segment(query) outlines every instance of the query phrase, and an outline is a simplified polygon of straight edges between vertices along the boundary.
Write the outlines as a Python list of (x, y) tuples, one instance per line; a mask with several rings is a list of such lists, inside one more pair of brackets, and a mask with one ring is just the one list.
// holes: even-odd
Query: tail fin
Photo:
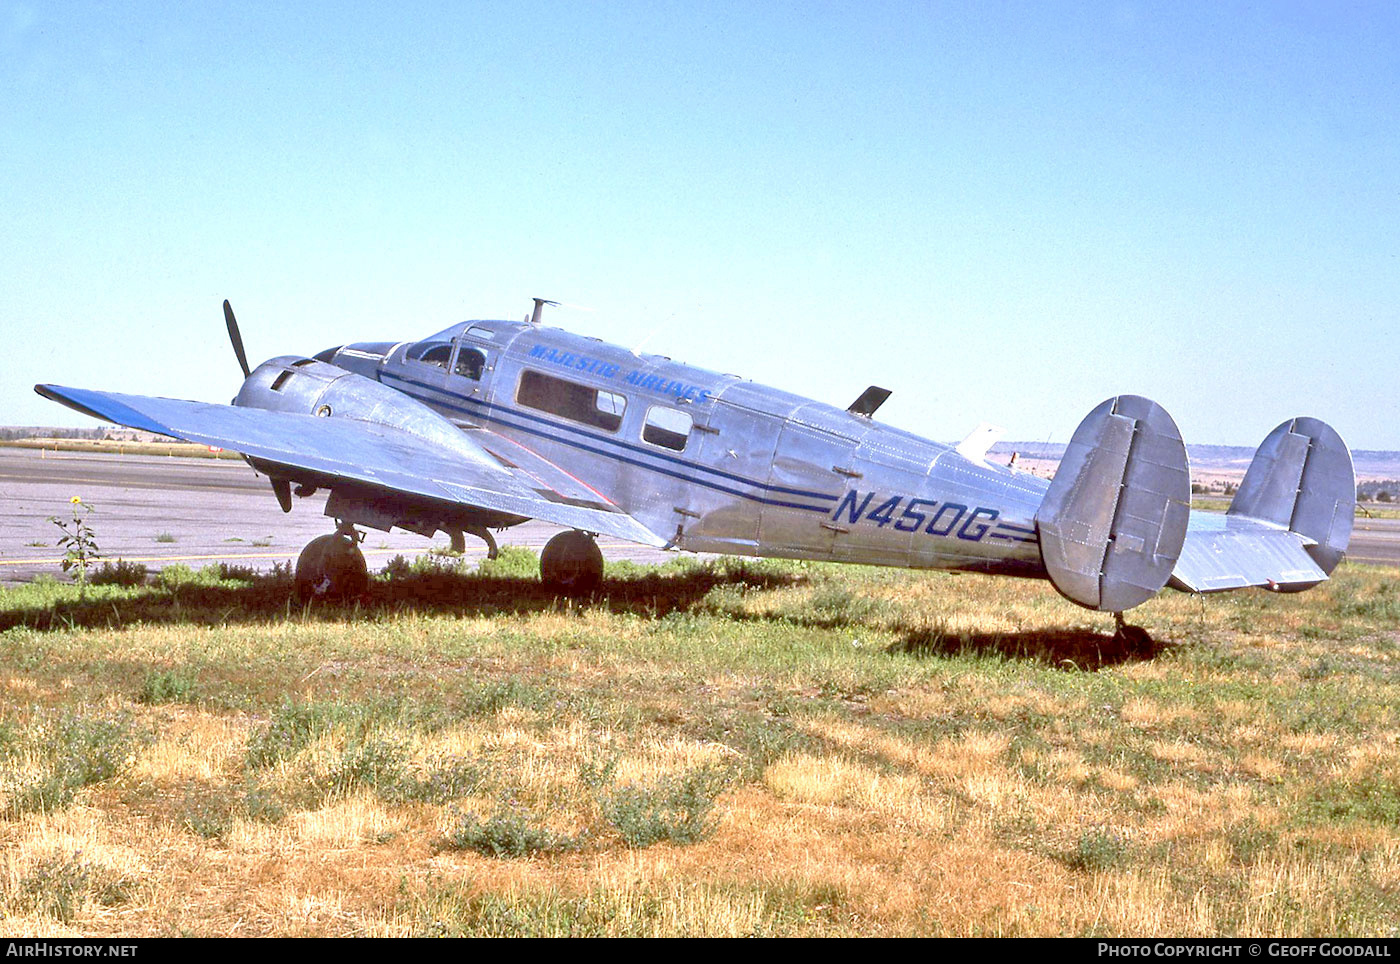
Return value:
[(1187, 456), (1177, 426), (1165, 410), (1145, 397), (1125, 395), (1107, 400), (1091, 412), (1076, 430), (1036, 516), (1042, 559), (1053, 585), (1067, 598), (1089, 609), (1119, 613), (1152, 598), (1166, 584), (1181, 551), (1188, 527), (1190, 486)]
[(1282, 526), (1314, 543), (1305, 547), (1308, 554), (1325, 573), (1330, 573), (1344, 556), (1353, 527), (1356, 486), (1351, 453), (1336, 431), (1324, 422), (1300, 416), (1275, 427), (1260, 446), (1226, 515), (1254, 519)]

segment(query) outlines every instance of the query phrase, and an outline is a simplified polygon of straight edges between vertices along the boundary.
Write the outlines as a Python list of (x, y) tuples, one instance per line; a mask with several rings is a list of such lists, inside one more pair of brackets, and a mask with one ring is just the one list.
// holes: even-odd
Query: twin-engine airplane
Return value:
[(231, 307), (223, 303), (228, 330), (246, 379), (231, 406), (41, 385), (35, 391), (82, 412), (124, 425), (236, 451), (268, 478), (284, 512), (296, 496), (329, 489), (325, 510), (337, 529), (307, 545), (296, 566), (301, 596), (338, 598), (361, 592), (368, 576), (356, 526), (448, 534), (460, 550), (466, 532), (496, 548), (489, 530), (537, 518), (569, 528), (543, 547), (542, 579), (567, 591), (592, 592), (603, 577), (597, 533), (656, 547), (1047, 578), (1063, 596), (1089, 609), (1121, 615), (1164, 589), (1209, 592), (1252, 586), (1296, 592), (1323, 582), (1345, 554), (1353, 523), (1355, 484), (1350, 452), (1335, 431), (1315, 418), (1290, 418), (1266, 437), (1225, 515), (1192, 513), (1187, 453), (1171, 416), (1149, 399), (1125, 394), (1104, 401), (1078, 425), (1052, 482), (987, 460), (991, 436), (979, 432), (954, 448), (873, 421), (889, 391), (873, 386), (845, 410), (763, 386), (540, 325), (540, 298), (529, 321), (465, 321), (418, 342), (347, 344), (308, 357), (278, 356), (250, 371)]

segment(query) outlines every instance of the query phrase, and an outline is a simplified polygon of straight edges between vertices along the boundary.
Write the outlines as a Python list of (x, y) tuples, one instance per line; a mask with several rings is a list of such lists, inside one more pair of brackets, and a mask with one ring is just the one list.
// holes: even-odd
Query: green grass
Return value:
[[(1393, 519), (1400, 518), (1400, 506), (1387, 505), (1383, 503), (1367, 503), (1356, 506), (1356, 521), (1358, 525), (1364, 525), (1366, 519)], [(1231, 505), (1231, 498), (1214, 496), (1193, 496), (1191, 506), (1193, 510), (1224, 513)]]

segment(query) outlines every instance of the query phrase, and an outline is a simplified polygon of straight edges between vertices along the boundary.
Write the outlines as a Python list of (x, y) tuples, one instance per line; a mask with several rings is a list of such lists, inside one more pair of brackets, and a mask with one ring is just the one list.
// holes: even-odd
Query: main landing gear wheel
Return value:
[(601, 586), (603, 572), (603, 557), (592, 535), (577, 530), (557, 534), (547, 542), (540, 556), (541, 576), (543, 583), (565, 594), (580, 596), (591, 594)]
[(298, 559), (295, 574), (296, 595), (304, 603), (312, 600), (329, 601), (342, 601), (359, 597), (367, 591), (369, 582), (367, 565), (358, 547), (358, 536), (353, 528), (343, 528), (332, 534), (316, 538), (305, 547)]

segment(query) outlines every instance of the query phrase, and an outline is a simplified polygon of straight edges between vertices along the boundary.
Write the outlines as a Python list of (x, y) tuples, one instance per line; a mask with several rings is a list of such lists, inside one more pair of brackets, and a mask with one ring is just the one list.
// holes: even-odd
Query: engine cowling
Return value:
[[(467, 441), (459, 428), (420, 401), (377, 381), (314, 358), (283, 356), (266, 361), (251, 372), (234, 400), (233, 405), (321, 417), (350, 419), (382, 426), (416, 436), (470, 461), (499, 467), (481, 449)], [(290, 509), (290, 483), (301, 484), (300, 495), (321, 486), (332, 489), (325, 512), (343, 521), (386, 530), (396, 526), (428, 535), (439, 529), (453, 533), (488, 526), (509, 526), (523, 521), (523, 517), (455, 504), (446, 504), (318, 475), (310, 475), (287, 466), (254, 461), (253, 466), (270, 477), (285, 511)]]
[(374, 380), (317, 359), (298, 356), (281, 356), (262, 363), (248, 377), (233, 401), (234, 405), (325, 417), (348, 418), (390, 427), (431, 441), (474, 461), (485, 461), (480, 450), (464, 441), (460, 429), (417, 399)]

